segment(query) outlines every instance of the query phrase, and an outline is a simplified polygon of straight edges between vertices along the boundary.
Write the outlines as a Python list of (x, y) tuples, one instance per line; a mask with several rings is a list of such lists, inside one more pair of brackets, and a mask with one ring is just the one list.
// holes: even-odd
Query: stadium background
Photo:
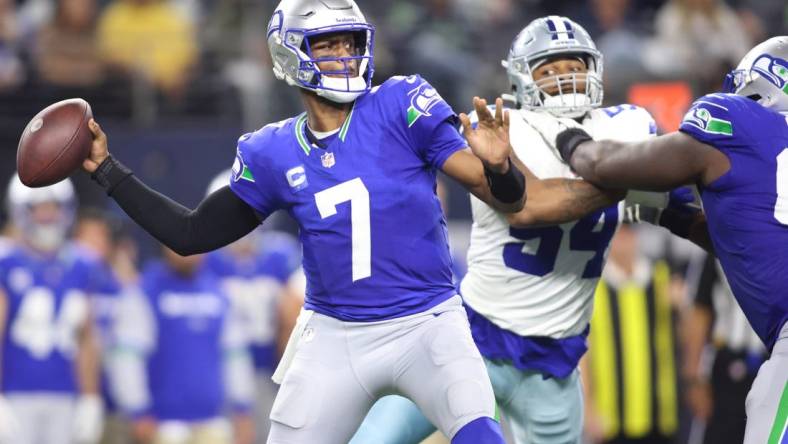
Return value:
[[(111, 152), (131, 167), (146, 183), (190, 207), (201, 200), (212, 177), (232, 164), (237, 136), (301, 111), (298, 92), (273, 78), (265, 38), (266, 23), (277, 2), (267, 0), (0, 0), (0, 184), (5, 184), (13, 172), (19, 135), (29, 119), (47, 104), (69, 97), (83, 97), (92, 104), (93, 112), (108, 133)], [(754, 44), (770, 36), (788, 33), (788, 4), (778, 0), (591, 0), (587, 1), (487, 0), (358, 1), (369, 21), (376, 25), (375, 64), (378, 83), (390, 75), (418, 73), (430, 81), (457, 112), (467, 110), (474, 95), (491, 98), (507, 90), (507, 80), (500, 62), (517, 32), (532, 19), (547, 14), (567, 15), (588, 29), (605, 58), (605, 104), (634, 103), (647, 107), (655, 117), (661, 132), (674, 130), (693, 97), (718, 89), (725, 72)], [(153, 240), (136, 228), (84, 173), (77, 173), (74, 178), (82, 206), (105, 208), (114, 214), (139, 247), (139, 262), (159, 252)], [(644, 236), (643, 249), (652, 258), (667, 257), (676, 276), (682, 276), (698, 251), (653, 232)], [(447, 185), (453, 247), (461, 258), (467, 243), (470, 215), (466, 193), (451, 182)], [(284, 217), (266, 223), (294, 233), (294, 226)]]

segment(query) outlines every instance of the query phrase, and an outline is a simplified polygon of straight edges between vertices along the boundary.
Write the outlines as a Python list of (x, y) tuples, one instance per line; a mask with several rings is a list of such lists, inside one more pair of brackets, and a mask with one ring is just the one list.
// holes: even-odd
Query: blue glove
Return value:
[(696, 223), (702, 212), (701, 208), (694, 204), (695, 197), (689, 187), (682, 187), (672, 190), (669, 194), (668, 206), (662, 211), (658, 219), (659, 225), (667, 229), (673, 234), (683, 238), (689, 238), (691, 227)]
[(695, 196), (690, 187), (685, 186), (677, 188), (669, 192), (667, 209), (672, 209), (684, 213), (696, 213), (702, 210), (697, 205), (693, 205), (695, 200)]

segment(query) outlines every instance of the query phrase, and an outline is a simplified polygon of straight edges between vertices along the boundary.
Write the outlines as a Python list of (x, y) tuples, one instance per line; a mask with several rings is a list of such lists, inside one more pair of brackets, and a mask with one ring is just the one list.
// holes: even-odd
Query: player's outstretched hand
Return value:
[(93, 118), (88, 123), (89, 128), (93, 135), (93, 141), (88, 158), (84, 160), (82, 165), (83, 169), (89, 173), (93, 173), (104, 160), (109, 156), (107, 139), (106, 135), (102, 130), (99, 125)]
[(474, 96), (473, 105), (478, 117), (478, 123), (475, 129), (471, 126), (470, 117), (463, 113), (459, 116), (464, 129), (464, 135), (473, 153), (492, 171), (501, 174), (507, 173), (509, 166), (508, 159), (512, 150), (509, 139), (509, 113), (503, 109), (503, 102), (501, 98), (496, 99), (495, 116), (488, 110), (486, 100)]

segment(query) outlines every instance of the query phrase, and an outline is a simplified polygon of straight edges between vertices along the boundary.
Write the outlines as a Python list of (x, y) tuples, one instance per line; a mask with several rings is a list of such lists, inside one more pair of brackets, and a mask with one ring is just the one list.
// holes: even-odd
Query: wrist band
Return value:
[(111, 195), (112, 191), (124, 180), (133, 174), (130, 169), (115, 159), (110, 155), (105, 159), (91, 175), (92, 179), (97, 182), (100, 186), (106, 190), (107, 195)]
[(502, 203), (513, 203), (519, 201), (522, 197), (525, 191), (525, 178), (521, 171), (512, 164), (510, 159), (507, 159), (509, 167), (507, 172), (503, 174), (492, 172), (485, 164), (484, 169), (484, 173), (488, 183), (492, 196)]

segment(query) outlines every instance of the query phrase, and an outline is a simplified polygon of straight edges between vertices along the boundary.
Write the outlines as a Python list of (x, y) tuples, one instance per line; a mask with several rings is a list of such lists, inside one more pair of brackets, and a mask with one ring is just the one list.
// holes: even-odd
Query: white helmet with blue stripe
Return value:
[[(12, 223), (28, 244), (40, 251), (53, 251), (59, 248), (65, 241), (74, 222), (77, 204), (74, 188), (70, 180), (66, 179), (55, 184), (38, 188), (30, 188), (23, 184), (16, 173), (9, 182), (7, 193), (7, 205)], [(58, 210), (46, 216), (45, 221), (36, 216), (35, 210), (36, 206), (46, 203), (53, 203), (58, 206)]]
[[(281, 0), (268, 25), (267, 38), (273, 64), (273, 70), (277, 78), (285, 81), (290, 85), (309, 90), (331, 101), (339, 103), (348, 103), (371, 89), (371, 81), (374, 70), (373, 58), (374, 36), (374, 27), (368, 23), (359, 8), (353, 0)], [(318, 60), (311, 55), (310, 39), (321, 35), (344, 32), (353, 34), (357, 53), (351, 56), (331, 58), (322, 57)], [(322, 72), (318, 66), (317, 61), (337, 61), (343, 63), (344, 69), (330, 72)], [(353, 77), (349, 64), (355, 61), (358, 65), (357, 73)]]
[(725, 79), (724, 91), (751, 98), (763, 106), (782, 113), (788, 113), (788, 36), (778, 36), (769, 39), (752, 48), (743, 58), (737, 67)]
[[(522, 108), (537, 111), (543, 110), (560, 117), (579, 117), (602, 104), (603, 96), (602, 75), (603, 69), (602, 56), (584, 28), (570, 19), (560, 16), (548, 16), (534, 20), (523, 29), (513, 41), (507, 59), (501, 63), (506, 68), (515, 103)], [(555, 58), (577, 57), (586, 64), (587, 73), (569, 73), (543, 78), (537, 81), (533, 80), (533, 71), (540, 65)], [(557, 91), (548, 95), (547, 88), (558, 86)]]

